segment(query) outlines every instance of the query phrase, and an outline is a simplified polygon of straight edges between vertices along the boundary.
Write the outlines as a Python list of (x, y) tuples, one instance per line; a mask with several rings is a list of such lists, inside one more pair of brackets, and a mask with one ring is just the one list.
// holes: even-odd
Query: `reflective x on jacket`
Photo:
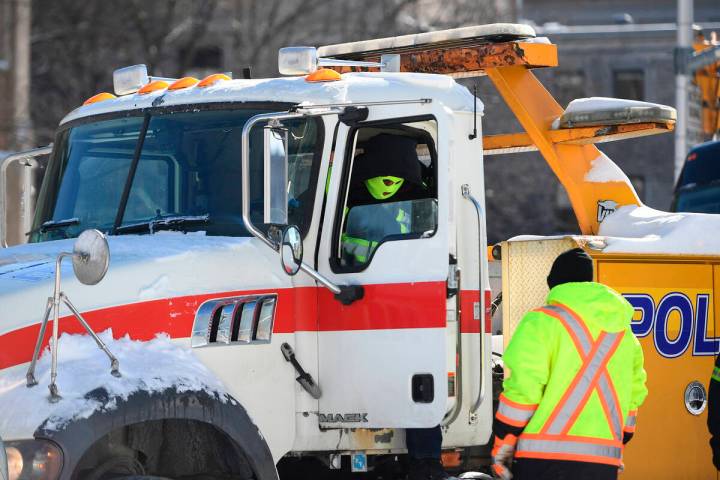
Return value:
[(526, 314), (518, 326), (504, 355), (504, 363), (509, 371), (495, 421), (522, 430), (516, 449), (515, 458), (530, 458), (568, 460), (617, 465), (621, 463), (624, 433), (634, 433), (637, 409), (647, 395), (642, 350), (630, 327), (633, 307), (614, 290), (594, 282), (560, 284), (549, 292), (546, 306)]

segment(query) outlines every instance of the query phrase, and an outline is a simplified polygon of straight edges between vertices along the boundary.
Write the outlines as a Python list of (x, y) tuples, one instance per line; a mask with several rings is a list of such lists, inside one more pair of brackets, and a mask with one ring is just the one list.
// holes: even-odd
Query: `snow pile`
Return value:
[(591, 168), (585, 175), (584, 180), (588, 182), (598, 183), (615, 182), (623, 182), (630, 184), (628, 177), (624, 173), (612, 160), (600, 151), (600, 155), (592, 161)]
[(607, 237), (607, 247), (602, 251), (606, 253), (619, 252), (706, 255), (720, 255), (720, 215), (689, 213), (671, 213), (659, 211), (645, 206), (624, 206), (607, 216), (600, 226), (599, 234)]
[[(91, 336), (63, 334), (59, 340), (57, 383), (62, 400), (53, 404), (48, 401), (49, 391), (51, 354), (47, 348), (37, 364), (36, 375), (39, 384), (31, 388), (26, 387), (26, 365), (4, 372), (0, 379), (0, 435), (11, 439), (13, 432), (26, 434), (35, 430), (47, 419), (46, 429), (59, 429), (74, 419), (87, 418), (99, 409), (112, 409), (116, 407), (118, 399), (125, 399), (138, 390), (157, 392), (173, 387), (180, 391), (203, 391), (214, 392), (224, 401), (228, 399), (225, 388), (194, 355), (191, 350), (173, 343), (167, 335), (160, 334), (148, 342), (135, 341), (127, 337), (115, 340), (110, 329), (99, 335), (119, 361), (122, 377), (116, 378), (111, 375), (109, 358), (98, 348)], [(102, 387), (107, 393), (106, 402), (86, 394)]]

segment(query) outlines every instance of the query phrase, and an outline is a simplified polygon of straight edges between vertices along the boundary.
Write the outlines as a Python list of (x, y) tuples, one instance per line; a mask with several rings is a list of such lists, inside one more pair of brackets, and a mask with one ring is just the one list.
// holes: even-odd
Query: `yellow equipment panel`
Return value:
[[(625, 451), (623, 479), (716, 479), (718, 473), (712, 465), (703, 392), (705, 398), (716, 354), (720, 348), (720, 339), (716, 338), (715, 312), (720, 310), (720, 299), (714, 293), (714, 285), (720, 285), (720, 258), (670, 255), (604, 254), (597, 250), (584, 248), (594, 259), (596, 280), (613, 288), (624, 295), (636, 309), (632, 328), (643, 348), (649, 395), (639, 411), (637, 432)], [(566, 237), (503, 242), (502, 252), (503, 272), (503, 323), (506, 343), (524, 313), (543, 304), (547, 293), (545, 278), (555, 257), (563, 251), (578, 246), (584, 247), (591, 240), (587, 237)]]

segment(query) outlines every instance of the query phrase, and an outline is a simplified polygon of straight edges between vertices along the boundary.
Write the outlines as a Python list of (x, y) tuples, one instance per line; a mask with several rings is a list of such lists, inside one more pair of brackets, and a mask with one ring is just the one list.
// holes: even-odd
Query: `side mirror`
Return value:
[(94, 285), (100, 282), (104, 277), (108, 269), (110, 256), (108, 243), (104, 234), (97, 230), (93, 229), (89, 229), (82, 232), (75, 242), (73, 250), (72, 260), (74, 273), (80, 282), (86, 285)]
[(280, 255), (282, 268), (288, 275), (293, 276), (300, 270), (303, 258), (303, 247), (302, 238), (298, 227), (292, 225), (286, 227), (283, 232), (280, 247)]
[(288, 221), (288, 131), (277, 121), (271, 122), (264, 129), (264, 223), (271, 224), (286, 225)]

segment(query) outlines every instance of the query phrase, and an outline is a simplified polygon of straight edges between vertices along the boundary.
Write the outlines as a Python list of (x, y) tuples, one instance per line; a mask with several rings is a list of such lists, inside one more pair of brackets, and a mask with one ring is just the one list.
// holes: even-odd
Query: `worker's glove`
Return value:
[(491, 468), (494, 475), (503, 480), (508, 480), (512, 479), (512, 474), (509, 468), (512, 463), (517, 441), (517, 437), (511, 434), (508, 434), (502, 439), (496, 436), (492, 452), (493, 462)]

